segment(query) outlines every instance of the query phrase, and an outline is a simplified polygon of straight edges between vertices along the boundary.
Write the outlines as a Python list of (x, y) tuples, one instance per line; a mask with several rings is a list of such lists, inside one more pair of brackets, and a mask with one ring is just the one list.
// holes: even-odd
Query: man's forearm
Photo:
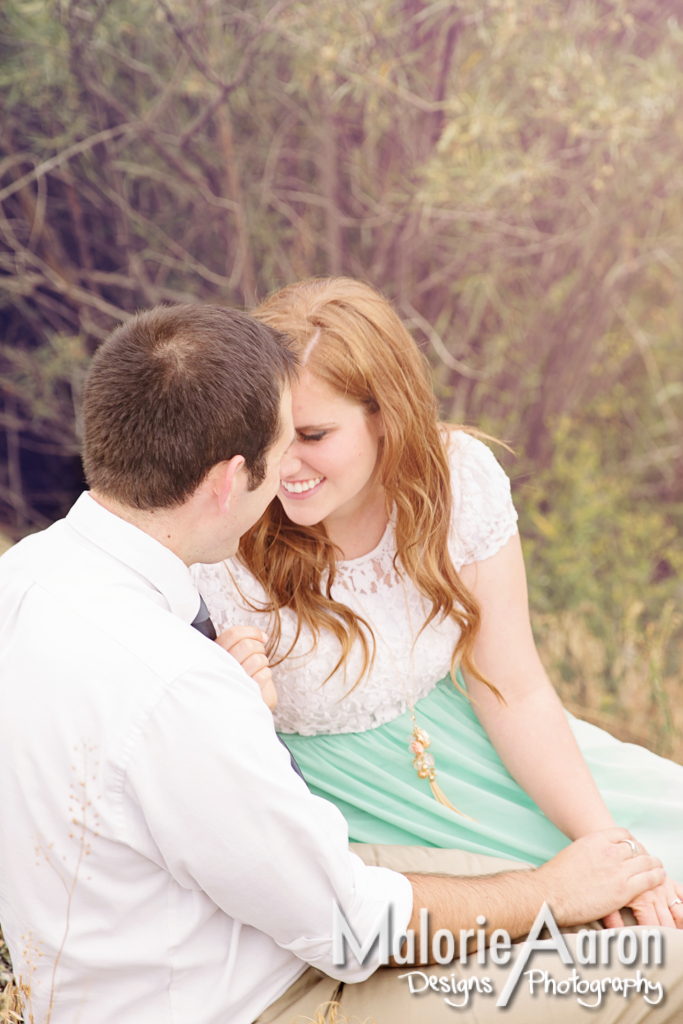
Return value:
[(421, 908), (429, 909), (429, 927), (432, 935), (441, 929), (450, 930), (458, 944), (462, 932), (471, 934), (466, 937), (473, 946), (477, 931), (484, 929), (488, 938), (495, 929), (503, 929), (514, 939), (525, 935), (529, 930), (545, 898), (535, 870), (528, 869), (487, 876), (455, 878), (451, 876), (429, 875), (407, 875), (413, 887), (414, 903), (409, 929), (415, 932), (416, 946), (420, 946)]

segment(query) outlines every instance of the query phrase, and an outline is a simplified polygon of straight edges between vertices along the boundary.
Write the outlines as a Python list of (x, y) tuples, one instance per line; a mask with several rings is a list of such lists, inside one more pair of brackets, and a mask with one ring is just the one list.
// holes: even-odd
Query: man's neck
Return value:
[(188, 546), (186, 542), (187, 532), (183, 507), (153, 511), (143, 510), (128, 506), (109, 496), (102, 495), (92, 489), (89, 494), (96, 502), (113, 514), (141, 530), (170, 550), (189, 566), (194, 559), (188, 561)]

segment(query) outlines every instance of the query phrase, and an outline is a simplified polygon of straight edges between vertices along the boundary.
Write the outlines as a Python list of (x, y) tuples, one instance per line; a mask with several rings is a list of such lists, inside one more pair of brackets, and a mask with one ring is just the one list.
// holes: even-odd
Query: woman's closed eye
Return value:
[(327, 430), (323, 430), (315, 433), (307, 434), (303, 433), (299, 430), (298, 435), (300, 440), (306, 442), (313, 442), (322, 440), (326, 436), (328, 432)]

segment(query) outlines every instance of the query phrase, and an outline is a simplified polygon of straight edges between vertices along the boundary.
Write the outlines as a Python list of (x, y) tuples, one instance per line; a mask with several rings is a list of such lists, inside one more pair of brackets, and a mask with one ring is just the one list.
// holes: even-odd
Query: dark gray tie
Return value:
[[(200, 594), (200, 607), (196, 617), (190, 624), (210, 640), (215, 640), (217, 635), (207, 607), (203, 599)], [(292, 768), (304, 782), (306, 781), (294, 757), (291, 753), (282, 739), (276, 734), (278, 739), (288, 751), (290, 758)]]
[(209, 614), (208, 608), (200, 594), (200, 607), (196, 616), (191, 625), (210, 640), (215, 640), (217, 635), (216, 631)]

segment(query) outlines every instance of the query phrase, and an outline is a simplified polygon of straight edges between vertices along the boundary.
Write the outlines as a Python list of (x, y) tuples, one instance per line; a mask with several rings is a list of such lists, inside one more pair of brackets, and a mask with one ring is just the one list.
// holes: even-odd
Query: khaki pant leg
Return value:
[(258, 1017), (254, 1024), (291, 1024), (295, 1021), (318, 1024), (327, 1024), (329, 1008), (343, 986), (315, 968), (309, 967), (300, 978), (291, 985), (287, 991)]
[[(627, 998), (610, 990), (603, 994), (599, 1008), (591, 1009), (581, 1006), (578, 998), (593, 1004), (596, 994), (577, 995), (572, 991), (565, 995), (545, 993), (543, 982), (531, 996), (529, 981), (523, 972), (514, 994), (506, 1008), (496, 1006), (496, 1002), (507, 981), (521, 946), (514, 945), (512, 962), (504, 967), (491, 964), (488, 957), (485, 965), (476, 965), (476, 957), (470, 956), (467, 965), (454, 964), (446, 967), (402, 968), (381, 968), (364, 983), (343, 986), (339, 999), (342, 1012), (338, 1023), (367, 1024), (454, 1024), (455, 1020), (467, 1024), (582, 1024), (679, 1024), (683, 1024), (683, 931), (664, 929), (665, 964), (660, 967), (621, 966), (613, 956), (611, 966), (584, 966), (576, 962), (576, 935), (567, 935), (565, 939), (576, 966), (564, 966), (556, 952), (544, 951), (533, 953), (523, 971), (544, 971), (557, 983), (570, 978), (575, 969), (579, 980), (594, 981), (606, 978), (637, 979), (638, 970), (652, 983), (661, 982), (665, 996), (660, 1006), (649, 1006), (641, 994), (631, 992)], [(467, 1005), (458, 1009), (447, 1004), (445, 999), (462, 1004), (465, 995), (428, 990), (411, 994), (406, 973), (419, 970), (424, 975), (458, 981), (476, 977), (489, 979), (494, 991), (489, 995), (473, 990), (469, 995)], [(422, 976), (414, 974), (416, 990), (422, 989), (425, 983)], [(632, 930), (638, 935), (645, 929), (637, 927)], [(651, 991), (649, 998), (657, 998)]]
[[(422, 1024), (540, 1024), (647, 1024), (683, 1024), (683, 931), (664, 929), (665, 964), (660, 967), (627, 967), (614, 962), (609, 966), (563, 966), (557, 953), (545, 951), (533, 953), (523, 970), (545, 971), (556, 984), (571, 977), (575, 969), (579, 980), (590, 982), (607, 978), (637, 978), (638, 970), (652, 983), (661, 982), (665, 995), (661, 1004), (650, 1007), (641, 994), (631, 992), (627, 998), (608, 989), (602, 996), (600, 1006), (592, 1009), (579, 1005), (578, 998), (593, 1003), (597, 996), (590, 992), (580, 996), (571, 991), (565, 995), (544, 992), (545, 984), (537, 985), (535, 994), (531, 996), (528, 978), (523, 974), (506, 1008), (495, 1006), (522, 947), (515, 945), (511, 963), (503, 966), (476, 963), (476, 957), (469, 956), (467, 965), (432, 966), (420, 968), (379, 968), (366, 982), (342, 985), (311, 968), (274, 1004), (259, 1017), (257, 1024)], [(473, 987), (467, 998), (467, 1005), (456, 1008), (445, 1002), (463, 1003), (464, 993), (440, 992), (425, 988), (424, 976), (447, 979), (450, 984), (473, 978), (487, 979), (494, 990), (490, 995)], [(576, 935), (567, 935), (565, 941), (576, 963)], [(411, 993), (406, 974), (413, 972), (415, 993)], [(633, 931), (638, 935), (645, 929), (637, 927)], [(338, 998), (339, 1006), (330, 1005)]]
[(468, 852), (456, 849), (447, 849), (431, 847), (351, 843), (349, 849), (356, 854), (369, 866), (383, 866), (402, 873), (429, 874), (440, 874), (464, 876), (484, 875), (513, 870), (524, 870), (532, 866), (522, 862)]

